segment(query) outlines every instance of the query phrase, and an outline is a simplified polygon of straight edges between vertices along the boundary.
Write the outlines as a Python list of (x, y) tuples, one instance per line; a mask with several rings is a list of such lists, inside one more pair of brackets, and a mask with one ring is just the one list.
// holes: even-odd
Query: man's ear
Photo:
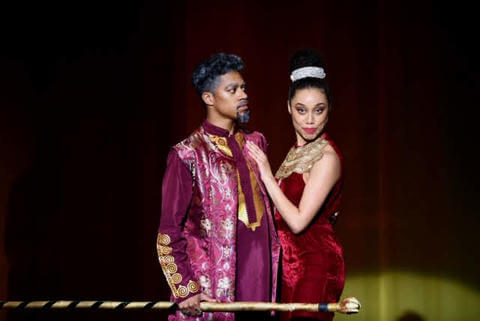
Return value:
[(209, 92), (203, 92), (201, 96), (202, 99), (205, 104), (205, 105), (209, 106), (214, 105), (215, 101), (215, 97), (213, 93)]

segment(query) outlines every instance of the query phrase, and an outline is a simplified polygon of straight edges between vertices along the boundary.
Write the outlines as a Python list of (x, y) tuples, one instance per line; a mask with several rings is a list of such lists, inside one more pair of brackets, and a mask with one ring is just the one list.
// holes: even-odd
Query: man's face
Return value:
[(236, 71), (231, 71), (219, 77), (220, 79), (219, 83), (214, 92), (214, 100), (212, 106), (219, 117), (235, 120), (239, 120), (241, 122), (247, 122), (249, 113), (248, 103), (245, 83), (240, 73)]

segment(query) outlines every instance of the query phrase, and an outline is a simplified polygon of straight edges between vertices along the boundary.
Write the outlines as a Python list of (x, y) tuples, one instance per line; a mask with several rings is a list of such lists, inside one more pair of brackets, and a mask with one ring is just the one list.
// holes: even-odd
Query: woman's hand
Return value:
[(248, 151), (249, 155), (253, 158), (257, 165), (262, 179), (264, 181), (267, 179), (272, 178), (273, 180), (273, 175), (271, 169), (268, 159), (264, 152), (254, 143), (250, 141), (247, 141), (246, 144)]

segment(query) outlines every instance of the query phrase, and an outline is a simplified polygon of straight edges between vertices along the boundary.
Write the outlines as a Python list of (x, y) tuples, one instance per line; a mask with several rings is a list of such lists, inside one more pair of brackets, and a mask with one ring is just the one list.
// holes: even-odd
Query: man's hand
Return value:
[(199, 316), (203, 313), (202, 312), (200, 308), (200, 301), (216, 302), (214, 299), (205, 294), (201, 293), (184, 300), (179, 305), (181, 312), (187, 316)]

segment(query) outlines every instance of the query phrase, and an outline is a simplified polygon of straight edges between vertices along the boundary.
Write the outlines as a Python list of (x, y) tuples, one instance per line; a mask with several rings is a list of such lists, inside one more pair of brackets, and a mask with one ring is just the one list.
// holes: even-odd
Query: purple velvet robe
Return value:
[[(169, 154), (162, 190), (162, 213), (158, 232), (157, 247), (160, 263), (172, 292), (172, 300), (180, 302), (192, 296), (202, 292), (221, 302), (246, 301), (275, 301), (278, 262), (280, 247), (274, 227), (270, 204), (255, 163), (247, 154), (245, 142), (249, 140), (266, 149), (266, 139), (258, 132), (249, 133), (240, 128), (230, 136), (226, 130), (206, 122), (189, 137), (174, 147)], [(203, 313), (202, 320), (234, 320), (234, 313)], [(177, 311), (169, 320), (181, 320), (185, 317)], [(238, 218), (242, 208), (246, 216)]]

